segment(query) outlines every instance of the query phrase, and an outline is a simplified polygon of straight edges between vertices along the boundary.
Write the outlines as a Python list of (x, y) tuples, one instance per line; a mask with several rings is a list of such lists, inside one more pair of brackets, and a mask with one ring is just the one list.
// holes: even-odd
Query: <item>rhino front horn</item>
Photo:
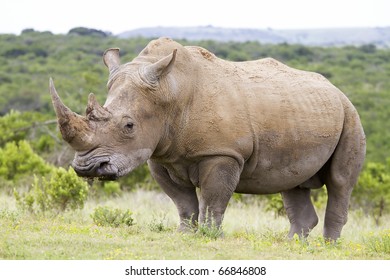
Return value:
[(56, 114), (59, 126), (63, 139), (70, 144), (76, 150), (83, 150), (87, 148), (91, 144), (89, 140), (90, 139), (91, 131), (85, 118), (71, 111), (68, 107), (64, 105), (59, 96), (55, 88), (52, 78), (50, 78), (49, 84), (52, 101)]

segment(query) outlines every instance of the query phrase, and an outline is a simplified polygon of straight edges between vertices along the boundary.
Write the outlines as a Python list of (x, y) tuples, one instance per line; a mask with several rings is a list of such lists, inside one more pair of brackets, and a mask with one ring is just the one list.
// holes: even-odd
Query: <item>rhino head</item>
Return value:
[(50, 78), (50, 91), (60, 130), (64, 140), (76, 151), (72, 166), (78, 175), (84, 177), (98, 177), (104, 180), (113, 180), (128, 173), (148, 160), (155, 151), (164, 132), (164, 111), (158, 108), (164, 105), (162, 100), (156, 101), (156, 97), (168, 90), (166, 81), (162, 86), (160, 82), (169, 73), (175, 60), (176, 50), (161, 59), (154, 62), (132, 62), (120, 66), (119, 49), (109, 49), (103, 55), (103, 60), (109, 71), (108, 96), (104, 106), (100, 106), (92, 92), (89, 96), (85, 116), (74, 113), (62, 102), (54, 86), (53, 80)]

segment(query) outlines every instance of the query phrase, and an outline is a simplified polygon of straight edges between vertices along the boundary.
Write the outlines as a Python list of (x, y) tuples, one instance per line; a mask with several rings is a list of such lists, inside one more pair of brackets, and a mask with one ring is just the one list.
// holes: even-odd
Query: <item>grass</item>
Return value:
[[(104, 260), (133, 259), (151, 260), (172, 259), (297, 259), (390, 259), (390, 217), (384, 217), (380, 226), (375, 225), (375, 220), (360, 211), (351, 211), (349, 220), (342, 233), (342, 238), (334, 244), (326, 243), (321, 236), (323, 219), (306, 240), (286, 240), (289, 223), (286, 217), (276, 217), (271, 213), (264, 211), (264, 207), (255, 199), (250, 203), (245, 204), (235, 201), (231, 202), (226, 212), (223, 226), (224, 236), (216, 238), (215, 231), (183, 234), (177, 232), (178, 219), (175, 207), (165, 194), (141, 190), (133, 193), (125, 193), (120, 197), (103, 201), (89, 200), (83, 210), (70, 211), (56, 216), (35, 216), (16, 209), (14, 198), (4, 194), (0, 194), (0, 259), (100, 259)], [(128, 210), (133, 213), (134, 226), (104, 227), (96, 225), (90, 216), (98, 205)]]

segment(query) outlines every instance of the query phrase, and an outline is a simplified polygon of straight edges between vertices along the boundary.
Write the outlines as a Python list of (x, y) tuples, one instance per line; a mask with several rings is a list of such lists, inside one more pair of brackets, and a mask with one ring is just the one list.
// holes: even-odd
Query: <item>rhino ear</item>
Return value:
[(108, 67), (110, 73), (114, 70), (119, 67), (120, 63), (119, 48), (109, 48), (111, 49), (107, 49), (103, 54), (103, 60), (104, 64)]
[(149, 65), (142, 69), (143, 70), (139, 73), (141, 74), (141, 78), (146, 81), (149, 85), (154, 86), (156, 86), (158, 82), (161, 77), (168, 74), (172, 69), (175, 61), (177, 50), (178, 49), (174, 49), (172, 53), (169, 55), (150, 65)]

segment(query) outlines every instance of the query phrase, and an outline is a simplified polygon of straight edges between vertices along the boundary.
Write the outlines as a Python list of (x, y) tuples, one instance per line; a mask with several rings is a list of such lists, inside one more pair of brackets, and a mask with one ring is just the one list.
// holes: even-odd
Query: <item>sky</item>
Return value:
[(0, 33), (10, 33), (19, 34), (23, 29), (32, 28), (38, 31), (50, 31), (54, 33), (66, 33), (74, 27), (84, 27), (93, 28), (118, 34), (125, 31), (145, 27), (168, 26), (203, 26), (210, 25), (218, 27), (243, 28), (301, 29), (316, 28), (355, 27), (383, 27), (390, 26), (390, 0), (281, 0), (224, 0), (220, 1), (204, 0), (109, 0), (105, 1), (91, 0), (65, 0), (61, 1), (49, 0), (0, 0)]

